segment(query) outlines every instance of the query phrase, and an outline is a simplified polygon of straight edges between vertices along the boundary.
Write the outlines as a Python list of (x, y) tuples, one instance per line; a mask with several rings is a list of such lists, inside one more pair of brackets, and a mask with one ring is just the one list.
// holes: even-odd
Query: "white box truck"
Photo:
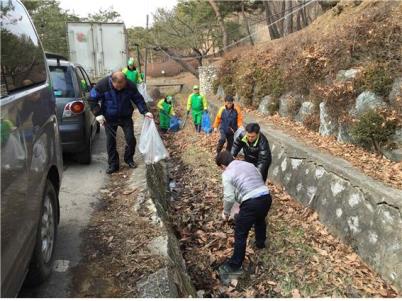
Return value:
[(69, 57), (70, 61), (77, 63), (83, 66), (92, 79), (96, 81), (110, 73), (127, 65), (128, 52), (127, 45), (127, 32), (124, 23), (104, 23), (82, 22), (68, 22), (67, 27), (69, 51)]

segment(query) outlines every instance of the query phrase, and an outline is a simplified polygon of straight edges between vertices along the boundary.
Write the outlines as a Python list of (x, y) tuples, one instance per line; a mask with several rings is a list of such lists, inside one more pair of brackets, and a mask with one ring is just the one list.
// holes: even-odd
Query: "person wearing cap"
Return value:
[(242, 274), (242, 264), (245, 257), (248, 234), (253, 226), (255, 230), (255, 241), (254, 246), (259, 249), (265, 248), (266, 232), (266, 218), (272, 202), (269, 189), (265, 184), (260, 173), (254, 165), (245, 161), (235, 160), (229, 151), (221, 151), (216, 158), (216, 163), (223, 171), (222, 175), (223, 193), (223, 206), (222, 217), (225, 221), (229, 219), (230, 213), (235, 202), (240, 203), (240, 211), (235, 219), (234, 244), (234, 249), (232, 257), (218, 269), (220, 278), (223, 282), (229, 282), (227, 281)]
[(239, 106), (234, 104), (234, 97), (228, 94), (225, 98), (225, 105), (220, 108), (216, 116), (215, 121), (213, 125), (214, 130), (217, 131), (219, 128), (220, 134), (220, 138), (218, 142), (217, 149), (217, 154), (222, 150), (226, 141), (226, 150), (231, 151), (232, 146), (234, 141), (234, 134), (238, 128), (242, 126), (243, 120), (242, 113)]
[(197, 132), (201, 132), (201, 123), (202, 115), (203, 111), (207, 112), (208, 108), (208, 103), (204, 95), (200, 94), (198, 85), (194, 85), (193, 88), (193, 93), (189, 95), (187, 103), (187, 115), (189, 115), (190, 111), (191, 110), (193, 122), (194, 122), (195, 128)]
[(125, 74), (126, 78), (135, 84), (141, 83), (142, 81), (140, 74), (136, 69), (136, 67), (134, 63), (134, 60), (131, 56), (128, 61), (127, 67), (126, 67), (121, 71)]
[(170, 126), (170, 122), (171, 116), (175, 116), (175, 113), (173, 107), (173, 97), (169, 95), (158, 102), (157, 106), (159, 110), (160, 126), (162, 132), (166, 133)]

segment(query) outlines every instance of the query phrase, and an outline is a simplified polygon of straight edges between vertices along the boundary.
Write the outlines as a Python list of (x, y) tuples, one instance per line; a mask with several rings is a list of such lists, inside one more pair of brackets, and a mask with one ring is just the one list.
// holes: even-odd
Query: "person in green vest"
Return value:
[(134, 62), (134, 60), (131, 56), (128, 61), (127, 67), (125, 67), (122, 71), (125, 75), (127, 79), (136, 84), (138, 84), (142, 82), (142, 80), (140, 74), (136, 69)]
[(167, 132), (170, 126), (170, 122), (171, 116), (175, 116), (175, 113), (173, 107), (173, 97), (171, 96), (167, 96), (159, 101), (157, 106), (159, 110), (160, 126), (161, 129), (163, 133)]
[(192, 118), (197, 132), (201, 132), (201, 122), (203, 110), (207, 112), (208, 108), (208, 103), (204, 95), (200, 94), (199, 92), (199, 88), (196, 84), (193, 87), (193, 93), (188, 97), (187, 106), (187, 115), (189, 115), (191, 109), (192, 114)]

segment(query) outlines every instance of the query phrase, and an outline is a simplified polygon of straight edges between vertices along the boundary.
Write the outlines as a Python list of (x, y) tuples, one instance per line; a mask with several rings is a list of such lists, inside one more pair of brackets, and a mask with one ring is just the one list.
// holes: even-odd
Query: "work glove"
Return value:
[(226, 214), (223, 210), (222, 212), (222, 218), (225, 222), (226, 221), (229, 219), (229, 214)]
[(97, 117), (96, 115), (96, 120), (98, 121), (100, 125), (104, 126), (104, 125), (106, 121), (105, 117), (102, 115), (98, 115)]
[(153, 119), (153, 114), (151, 112), (147, 112), (145, 115), (146, 118)]

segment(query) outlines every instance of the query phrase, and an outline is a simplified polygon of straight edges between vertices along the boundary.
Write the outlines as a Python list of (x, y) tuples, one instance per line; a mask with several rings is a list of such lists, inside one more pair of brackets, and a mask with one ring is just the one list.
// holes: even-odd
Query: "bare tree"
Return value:
[(246, 26), (247, 34), (248, 34), (251, 45), (255, 46), (254, 45), (254, 42), (252, 37), (249, 25), (248, 19), (245, 13), (244, 0), (242, 0), (241, 3), (241, 8), (242, 16)]
[(221, 14), (218, 6), (215, 0), (208, 0), (209, 3), (213, 9), (218, 20), (219, 25), (221, 29), (223, 37), (223, 46), (226, 50), (226, 48), (228, 44), (228, 35), (225, 26), (224, 21)]
[(270, 1), (265, 1), (262, 3), (264, 3), (266, 19), (271, 40), (276, 39), (277, 39), (281, 37), (280, 35), (277, 27), (276, 24), (272, 24), (274, 21), (273, 15), (273, 11), (271, 7), (272, 2)]

